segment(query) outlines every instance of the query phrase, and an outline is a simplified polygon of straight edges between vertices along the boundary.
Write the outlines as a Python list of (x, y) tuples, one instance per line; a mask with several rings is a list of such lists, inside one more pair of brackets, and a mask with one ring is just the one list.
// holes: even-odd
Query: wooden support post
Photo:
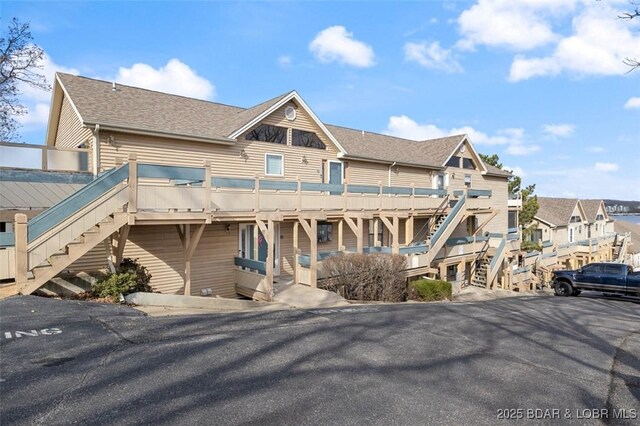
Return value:
[(406, 219), (405, 224), (405, 244), (409, 244), (413, 241), (414, 235), (414, 216), (410, 216)]
[(15, 252), (15, 278), (18, 291), (20, 291), (27, 284), (28, 264), (28, 251), (27, 216), (24, 214), (16, 214), (14, 217)]
[(190, 225), (186, 224), (184, 227), (184, 241), (183, 245), (184, 261), (184, 295), (191, 296), (191, 262), (187, 255), (187, 249), (190, 245), (191, 239), (191, 235)]
[(447, 280), (447, 276), (446, 273), (447, 267), (444, 263), (440, 263), (439, 268), (440, 280), (445, 281)]
[(306, 219), (302, 218), (299, 218), (299, 221), (310, 240), (310, 287), (317, 287), (317, 271), (318, 263), (317, 256), (318, 258), (317, 241), (317, 218), (310, 218), (308, 224)]
[(264, 292), (266, 293), (268, 300), (272, 300), (274, 294), (273, 289), (273, 285), (274, 271), (273, 267), (274, 263), (274, 225), (272, 219), (268, 219), (267, 224), (262, 220), (256, 217), (256, 222), (257, 226), (253, 229), (256, 229), (256, 241), (255, 245), (256, 249), (256, 260), (258, 257), (257, 229), (261, 232), (264, 240), (267, 245), (267, 256), (265, 262), (265, 281)]
[(203, 164), (205, 171), (203, 186), (205, 190), (204, 201), (204, 207), (203, 212), (208, 215), (211, 213), (211, 198), (212, 194), (211, 181), (211, 165), (209, 160), (204, 160)]
[(130, 225), (124, 225), (118, 233), (118, 237), (116, 250), (114, 262), (116, 266), (119, 265), (122, 259), (126, 243), (127, 242), (130, 229)]
[(310, 248), (311, 265), (310, 276), (310, 283), (311, 287), (316, 288), (317, 284), (318, 253), (317, 242), (317, 219), (313, 218), (310, 221), (311, 233), (312, 237), (310, 243), (311, 243)]
[(133, 225), (135, 222), (135, 214), (137, 211), (137, 201), (138, 183), (137, 162), (135, 153), (129, 153), (129, 176), (128, 180), (129, 190), (129, 198), (127, 210), (129, 214), (129, 225)]
[(299, 222), (293, 222), (293, 249), (294, 257), (293, 276), (293, 280), (294, 284), (299, 284), (299, 258), (298, 260), (299, 252)]
[[(377, 219), (373, 219), (374, 221), (373, 227), (374, 239), (374, 246), (377, 247), (381, 246), (381, 241), (378, 240), (379, 230), (379, 220)], [(382, 197), (382, 195), (379, 196)]]
[(343, 245), (343, 230), (344, 220), (340, 219), (338, 223), (338, 249), (339, 251), (343, 251), (346, 249)]
[(267, 233), (265, 237), (268, 245), (268, 252), (266, 262), (266, 282), (265, 291), (267, 294), (269, 300), (273, 300), (274, 294), (273, 284), (274, 272), (275, 241), (274, 224), (273, 220), (269, 219), (267, 229)]

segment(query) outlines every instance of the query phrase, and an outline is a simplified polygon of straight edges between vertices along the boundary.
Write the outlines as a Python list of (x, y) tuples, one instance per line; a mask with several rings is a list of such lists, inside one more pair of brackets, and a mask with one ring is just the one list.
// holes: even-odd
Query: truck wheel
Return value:
[(556, 282), (554, 287), (555, 293), (557, 296), (561, 296), (565, 297), (569, 296), (573, 293), (573, 289), (571, 285), (567, 282), (563, 281), (559, 282)]

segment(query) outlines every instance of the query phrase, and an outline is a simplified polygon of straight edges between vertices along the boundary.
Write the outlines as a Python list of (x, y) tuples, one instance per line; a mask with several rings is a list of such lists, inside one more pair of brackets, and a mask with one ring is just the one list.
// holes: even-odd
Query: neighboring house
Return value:
[(537, 223), (537, 231), (534, 232), (533, 237), (534, 241), (539, 242), (544, 242), (549, 241), (557, 245), (561, 245), (569, 243), (574, 243), (587, 237), (588, 218), (582, 206), (578, 199), (537, 197), (539, 208), (534, 218)]
[(533, 235), (533, 241), (540, 243), (542, 247), (542, 257), (546, 260), (545, 266), (579, 267), (590, 262), (614, 260), (614, 246), (620, 242), (615, 236), (612, 222), (609, 218), (602, 200), (584, 200), (561, 198), (538, 197), (539, 209), (534, 217), (537, 228)]
[(608, 234), (614, 233), (614, 221), (609, 216), (603, 200), (597, 200), (591, 199), (589, 200), (580, 200), (581, 205), (582, 205), (588, 221), (587, 228), (587, 238), (598, 237), (603, 237)]

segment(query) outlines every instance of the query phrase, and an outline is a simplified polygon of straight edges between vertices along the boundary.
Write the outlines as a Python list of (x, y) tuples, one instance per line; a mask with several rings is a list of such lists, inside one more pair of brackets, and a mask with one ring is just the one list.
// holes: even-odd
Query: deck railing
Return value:
[(72, 171), (89, 171), (89, 160), (91, 153), (91, 149), (81, 148), (62, 148), (44, 145), (24, 144), (18, 143), (0, 142), (0, 167), (8, 167), (43, 170)]

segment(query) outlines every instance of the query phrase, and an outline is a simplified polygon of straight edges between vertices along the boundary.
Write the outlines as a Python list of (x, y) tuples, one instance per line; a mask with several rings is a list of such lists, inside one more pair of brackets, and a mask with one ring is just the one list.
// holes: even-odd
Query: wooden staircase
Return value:
[(23, 285), (18, 288), (19, 293), (24, 294), (30, 294), (42, 286), (97, 245), (116, 232), (129, 221), (127, 212), (115, 212), (104, 219), (94, 226), (83, 233), (77, 238), (66, 245), (63, 249), (47, 258), (47, 260), (31, 270), (32, 274)]

